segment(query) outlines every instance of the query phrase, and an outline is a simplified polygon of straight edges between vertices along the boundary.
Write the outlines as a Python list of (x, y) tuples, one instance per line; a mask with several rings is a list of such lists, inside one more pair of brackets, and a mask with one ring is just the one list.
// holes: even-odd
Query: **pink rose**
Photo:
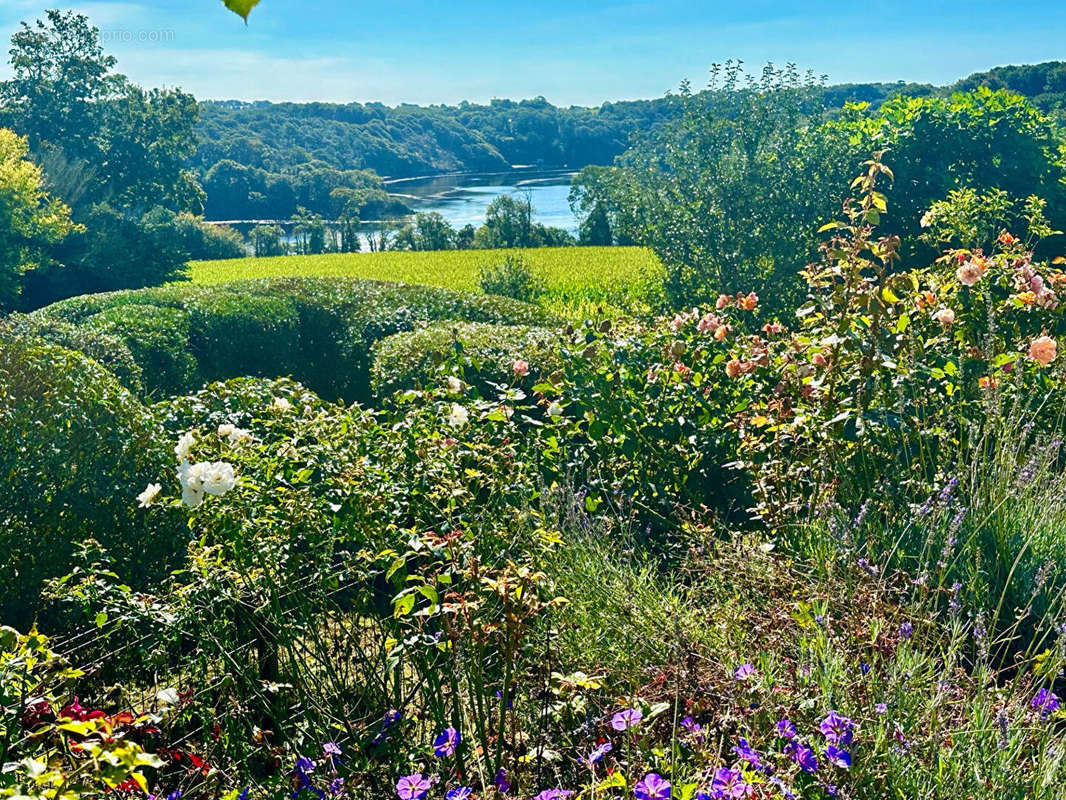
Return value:
[(513, 363), (512, 367), (513, 371), (517, 376), (522, 377), (529, 375), (529, 364), (524, 360), (520, 359), (516, 359)]

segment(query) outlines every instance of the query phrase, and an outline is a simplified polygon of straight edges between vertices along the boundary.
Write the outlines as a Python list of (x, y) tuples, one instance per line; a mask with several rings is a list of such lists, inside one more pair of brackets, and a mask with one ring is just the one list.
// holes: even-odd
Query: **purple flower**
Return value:
[(726, 768), (718, 768), (712, 781), (710, 798), (714, 800), (730, 800), (750, 796), (753, 792), (753, 787), (744, 782), (742, 773), (738, 770)]
[(692, 716), (686, 716), (681, 722), (681, 726), (690, 732), (697, 733), (702, 730), (702, 726), (698, 723), (695, 722)]
[(848, 752), (830, 743), (825, 750), (825, 755), (829, 762), (842, 769), (848, 769), (851, 765), (851, 757)]
[(611, 752), (613, 746), (611, 742), (606, 742), (593, 749), (582, 762), (590, 766), (602, 760), (607, 753)]
[[(291, 797), (295, 798), (306, 789), (310, 791), (320, 798), (324, 797), (325, 793), (314, 786), (309, 776), (314, 772), (316, 766), (315, 762), (308, 758), (300, 755), (296, 760), (295, 769), (296, 789), (292, 792)], [(168, 798), (168, 800), (177, 800), (177, 798)]]
[(575, 792), (556, 788), (543, 791), (536, 796), (533, 800), (564, 800), (576, 793)]
[(396, 792), (400, 800), (422, 800), (428, 793), (431, 787), (430, 781), (421, 774), (417, 773), (401, 778), (396, 785)]
[(494, 786), (500, 794), (505, 794), (509, 792), (512, 787), (505, 769), (501, 768), (496, 773), (494, 777)]
[(745, 681), (752, 677), (755, 673), (755, 667), (749, 663), (745, 663), (737, 668), (734, 673), (734, 678), (739, 681)]
[(445, 796), (446, 800), (468, 800), (472, 794), (472, 787), (457, 787), (448, 791)]
[(461, 734), (454, 728), (448, 727), (433, 741), (434, 755), (439, 758), (444, 757), (449, 757), (455, 754), (457, 747), (461, 741)]
[(775, 777), (770, 777), (770, 783), (777, 787), (786, 800), (796, 800), (796, 795), (790, 791), (782, 779)]
[(788, 740), (794, 739), (797, 735), (797, 730), (794, 724), (787, 718), (783, 718), (775, 725), (779, 736)]
[(913, 626), (911, 622), (905, 620), (900, 627), (900, 635), (902, 639), (907, 640), (911, 639), (913, 635)]
[(636, 709), (627, 709), (614, 714), (611, 721), (611, 725), (614, 730), (623, 731), (638, 724), (643, 718), (642, 712)]
[(834, 711), (830, 711), (826, 718), (819, 724), (819, 729), (829, 742), (844, 747), (850, 746), (852, 741), (854, 725), (852, 721)]
[(344, 790), (345, 780), (343, 777), (335, 777), (329, 785), (328, 789), (329, 795), (335, 796), (339, 794)]
[(751, 748), (750, 744), (746, 738), (738, 738), (738, 746), (733, 748), (733, 752), (741, 759), (749, 763), (753, 769), (762, 770), (764, 767), (758, 752)]
[(797, 763), (804, 772), (813, 773), (817, 771), (818, 767), (817, 759), (813, 750), (809, 747), (797, 741), (792, 741), (785, 745), (785, 752), (789, 754), (792, 760)]
[(323, 747), (324, 754), (328, 756), (337, 756), (341, 755), (342, 751), (341, 747), (334, 742), (327, 742)]
[(882, 715), (886, 714), (888, 710), (888, 705), (882, 702), (880, 702), (875, 705), (874, 709), (876, 714)]
[(860, 669), (861, 673), (865, 676), (871, 671), (871, 666), (867, 663), (863, 662), (860, 665)]
[(1060, 706), (1060, 700), (1056, 695), (1046, 688), (1039, 689), (1031, 702), (1031, 707), (1040, 711), (1042, 720), (1046, 720), (1050, 714), (1059, 710)]
[(670, 800), (672, 791), (671, 784), (656, 773), (649, 773), (645, 775), (644, 779), (637, 783), (634, 788), (634, 796), (639, 800)]

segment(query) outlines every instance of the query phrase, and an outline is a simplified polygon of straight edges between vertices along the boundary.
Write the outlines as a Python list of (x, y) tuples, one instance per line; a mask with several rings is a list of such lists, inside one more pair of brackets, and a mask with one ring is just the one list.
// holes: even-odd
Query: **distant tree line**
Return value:
[[(575, 237), (563, 229), (546, 226), (535, 221), (535, 210), (529, 195), (499, 195), (487, 208), (485, 224), (477, 228), (470, 224), (456, 230), (439, 212), (421, 212), (405, 218), (382, 217), (365, 230), (345, 219), (331, 220), (303, 210), (286, 226), (275, 223), (257, 225), (249, 232), (249, 247), (257, 257), (284, 255), (290, 253), (305, 255), (335, 252), (359, 252), (365, 245), (372, 251), (432, 251), (462, 249), (500, 249), (574, 246), (579, 245), (608, 245), (612, 243), (609, 229), (598, 228), (597, 224), (608, 225), (606, 215), (583, 226), (579, 236)], [(217, 226), (217, 230), (239, 238), (240, 234), (225, 226)]]

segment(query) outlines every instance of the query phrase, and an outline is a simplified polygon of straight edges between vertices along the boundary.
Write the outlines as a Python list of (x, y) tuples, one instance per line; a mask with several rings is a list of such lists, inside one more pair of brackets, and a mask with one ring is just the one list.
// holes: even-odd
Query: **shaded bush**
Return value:
[[(377, 396), (387, 396), (398, 390), (428, 387), (440, 382), (438, 372), (444, 363), (454, 364), (456, 356), (462, 366), (462, 378), (487, 394), (493, 394), (487, 382), (502, 384), (534, 383), (539, 375), (551, 372), (561, 363), (552, 346), (559, 336), (555, 331), (542, 327), (495, 325), (484, 323), (438, 323), (419, 330), (397, 334), (378, 342), (374, 347), (374, 359), (371, 376), (371, 386)], [(518, 358), (528, 363), (529, 377), (516, 375), (514, 365)]]
[(109, 553), (124, 580), (136, 586), (162, 577), (173, 567), (184, 540), (181, 522), (170, 525), (169, 513), (154, 517), (151, 525), (137, 508), (136, 495), (164, 472), (168, 454), (146, 409), (110, 372), (84, 355), (33, 340), (5, 336), (0, 341), (0, 423), (6, 445), (0, 449), (0, 550), (6, 554), (0, 566), (0, 614), (4, 620), (23, 625), (33, 620), (39, 608), (38, 595), (43, 580), (68, 574), (79, 543), (96, 538)]
[(503, 262), (482, 268), (479, 277), (479, 285), (486, 294), (498, 295), (526, 302), (533, 302), (546, 291), (545, 283), (521, 257), (508, 255)]

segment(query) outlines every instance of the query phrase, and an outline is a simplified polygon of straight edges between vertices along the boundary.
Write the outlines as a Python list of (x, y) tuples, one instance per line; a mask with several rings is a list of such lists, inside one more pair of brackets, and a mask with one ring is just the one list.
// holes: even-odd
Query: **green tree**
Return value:
[(68, 163), (83, 163), (84, 184), (78, 187), (76, 211), (101, 201), (139, 216), (158, 205), (177, 211), (202, 212), (204, 196), (192, 173), (183, 166), (195, 150), (195, 127), (199, 110), (193, 97), (177, 90), (143, 90), (112, 71), (116, 60), (102, 51), (98, 30), (80, 13), (49, 10), (45, 20), (25, 24), (12, 36), (11, 58), (12, 78), (0, 85), (4, 123), (28, 138), (33, 154), (51, 150), (53, 163), (58, 152)]
[(815, 230), (837, 206), (836, 194), (826, 188), (840, 186), (838, 173), (847, 176), (846, 144), (810, 134), (811, 122), (821, 112), (819, 87), (811, 76), (803, 77), (791, 66), (779, 70), (768, 65), (758, 79), (747, 77), (737, 62), (713, 68), (711, 89), (696, 95), (684, 84), (677, 101), (683, 111), (680, 117), (644, 135), (618, 162), (615, 170), (592, 169), (577, 182), (571, 196), (573, 206), (591, 215), (600, 204), (621, 241), (630, 239), (653, 248), (667, 266), (667, 297), (679, 306), (713, 299), (719, 292), (758, 291), (771, 295), (781, 308), (800, 291), (793, 274), (816, 252)]
[(414, 221), (416, 250), (430, 251), (454, 249), (456, 245), (456, 232), (443, 216), (439, 212), (417, 213)]
[(487, 208), (485, 224), (477, 232), (475, 240), (477, 247), (481, 249), (522, 248), (535, 246), (532, 202), (528, 196), (518, 197), (511, 195), (501, 195), (493, 200)]
[(85, 17), (76, 13), (48, 10), (47, 21), (37, 20), (33, 25), (24, 22), (11, 39), (10, 64), (14, 75), (0, 86), (3, 109), (2, 121), (27, 136), (31, 149), (36, 152), (46, 141), (61, 144), (69, 156), (93, 163), (100, 163), (104, 144), (97, 135), (102, 123), (103, 107), (99, 101), (113, 96), (117, 88), (110, 72), (117, 62), (113, 57), (105, 55), (99, 41), (98, 31), (88, 25)]
[[(922, 243), (920, 221), (933, 203), (946, 199), (952, 191), (962, 189), (999, 190), (1016, 199), (1036, 195), (1047, 200), (1046, 213), (1054, 227), (1066, 225), (1066, 164), (1062, 140), (1052, 121), (1021, 96), (1004, 90), (993, 91), (983, 87), (971, 92), (956, 93), (949, 97), (895, 98), (873, 113), (866, 104), (847, 105), (840, 119), (825, 124), (825, 135), (850, 142), (855, 159), (861, 153), (887, 147), (884, 159), (895, 174), (895, 181), (887, 193), (891, 214), (881, 221), (880, 234), (900, 236), (903, 240), (902, 267), (929, 262), (937, 253), (931, 245)], [(1020, 206), (1004, 222), (1009, 227), (1019, 219)], [(1043, 245), (1050, 250), (1060, 245), (1054, 239)]]
[(605, 202), (596, 202), (592, 211), (582, 222), (579, 231), (579, 243), (584, 246), (608, 246), (614, 243)]
[(49, 247), (78, 229), (71, 221), (69, 208), (46, 193), (41, 169), (28, 160), (28, 142), (9, 130), (0, 128), (0, 310), (10, 311), (18, 301), (25, 275), (50, 263)]
[(260, 225), (253, 228), (250, 233), (255, 257), (268, 257), (284, 255), (285, 251), (282, 239), (283, 232), (281, 228), (275, 225)]

